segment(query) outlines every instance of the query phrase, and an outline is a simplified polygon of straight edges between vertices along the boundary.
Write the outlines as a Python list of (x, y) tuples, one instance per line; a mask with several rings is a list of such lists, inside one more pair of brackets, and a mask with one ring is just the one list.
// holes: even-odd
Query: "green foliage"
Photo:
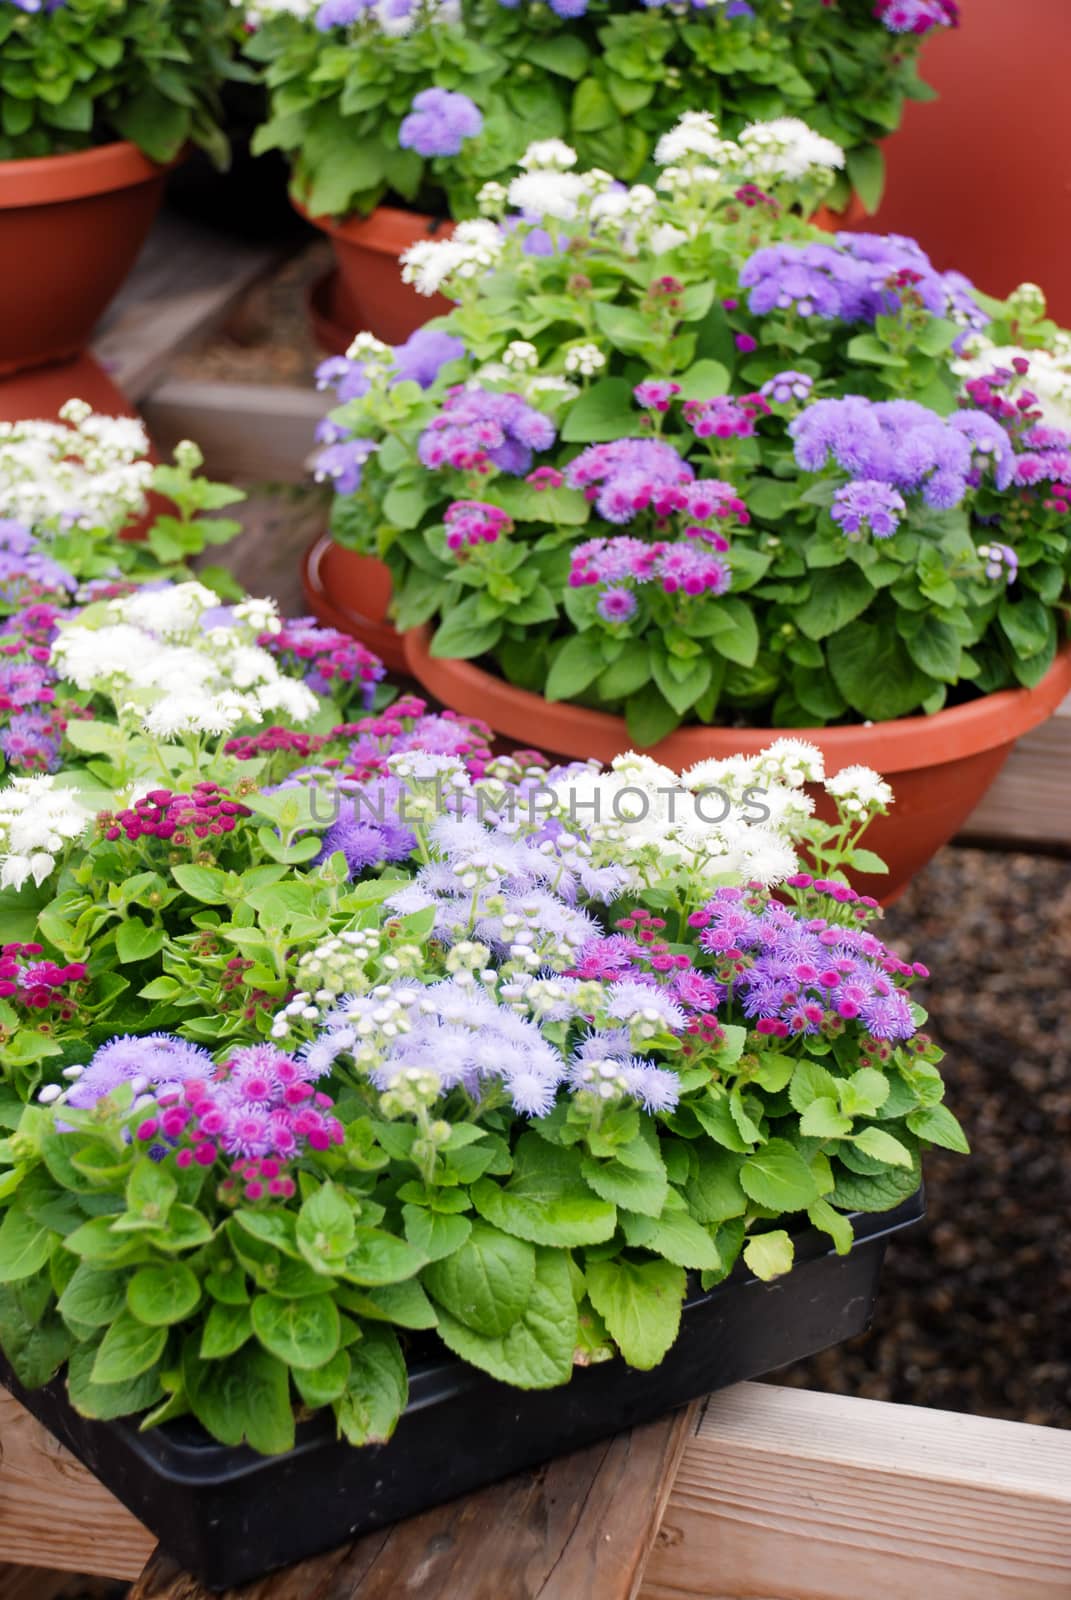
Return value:
[(7, 3), (0, 12), (0, 161), (70, 153), (122, 139), (133, 141), (151, 161), (170, 162), (192, 141), (206, 149), (222, 165), (228, 150), (219, 123), (219, 91), (225, 80), (245, 75), (233, 60), (237, 15), (228, 0), (142, 0), (125, 5), (108, 0), (66, 0), (57, 7), (29, 12)]

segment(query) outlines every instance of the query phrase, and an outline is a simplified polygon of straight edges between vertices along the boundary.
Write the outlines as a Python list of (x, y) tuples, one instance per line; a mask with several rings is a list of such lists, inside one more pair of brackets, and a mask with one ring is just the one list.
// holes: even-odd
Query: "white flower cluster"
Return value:
[(818, 134), (799, 118), (786, 117), (750, 124), (739, 136), (740, 159), (738, 174), (764, 188), (781, 183), (797, 184), (818, 179), (827, 181), (833, 172), (845, 166), (844, 150), (831, 140)]
[(430, 296), (442, 290), (448, 279), (460, 282), (476, 279), (495, 267), (502, 253), (505, 240), (501, 229), (492, 221), (484, 217), (459, 222), (451, 238), (439, 241), (422, 239), (402, 254), (402, 279), (423, 295)]
[(15, 778), (0, 791), (0, 889), (20, 889), (29, 878), (39, 885), (50, 876), (66, 844), (80, 837), (92, 820), (92, 813), (83, 807), (73, 791), (57, 787), (53, 776), (36, 775)]
[(280, 625), (273, 601), (252, 599), (228, 609), (220, 620), (205, 615), (219, 606), (214, 592), (193, 581), (156, 590), (145, 589), (92, 609), (97, 615), (87, 622), (84, 614), (62, 628), (52, 648), (57, 670), (81, 690), (109, 695), (121, 714), (131, 709), (139, 715), (144, 732), (164, 740), (188, 734), (227, 735), (244, 723), (260, 723), (268, 713), (301, 723), (313, 718), (320, 702), (305, 685), (284, 675), (270, 653), (255, 642), (259, 634), (278, 631)]
[(146, 457), (151, 446), (139, 419), (98, 415), (83, 401), (71, 400), (61, 409), (59, 422), (35, 421), (0, 422), (0, 517), (15, 520), (40, 535), (65, 531), (73, 527), (90, 528), (112, 535), (145, 510), (145, 494), (154, 470)]

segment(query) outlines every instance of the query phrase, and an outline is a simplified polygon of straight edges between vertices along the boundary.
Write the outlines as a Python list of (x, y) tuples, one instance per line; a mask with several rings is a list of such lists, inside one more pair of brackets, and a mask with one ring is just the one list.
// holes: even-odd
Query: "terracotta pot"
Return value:
[(306, 292), (306, 307), (311, 331), (317, 347), (329, 356), (344, 355), (358, 330), (346, 321), (339, 309), (339, 277), (337, 271), (331, 271), (318, 278)]
[[(930, 716), (915, 716), (872, 725), (794, 729), (681, 727), (645, 752), (679, 771), (707, 758), (757, 753), (775, 738), (791, 734), (821, 747), (829, 774), (858, 762), (873, 767), (892, 784), (897, 800), (889, 816), (878, 819), (868, 833), (866, 843), (889, 863), (888, 877), (855, 875), (856, 886), (889, 902), (961, 827), (999, 772), (1018, 738), (1045, 720), (1071, 689), (1071, 646), (1066, 644), (1037, 688), (1006, 690)], [(633, 748), (624, 719), (518, 689), (469, 661), (434, 659), (429, 652), (431, 627), (422, 627), (403, 636), (409, 672), (428, 691), (457, 712), (482, 717), (497, 732), (570, 758), (596, 758), (604, 763)]]
[(378, 656), (391, 671), (407, 673), (406, 655), (402, 637), (386, 618), (391, 595), (391, 579), (388, 567), (380, 560), (345, 549), (325, 533), (313, 541), (303, 559), (301, 572), (303, 593), (309, 609), (322, 623), (357, 638)]
[(812, 225), (824, 231), (832, 233), (851, 228), (864, 228), (872, 226), (872, 219), (859, 195), (853, 192), (846, 207), (842, 210), (835, 210), (824, 205), (820, 206), (810, 219)]
[(901, 128), (885, 147), (887, 178), (883, 203), (868, 225), (877, 231), (905, 233), (918, 239), (940, 269), (959, 269), (990, 294), (1005, 296), (1022, 281), (1038, 282), (1048, 295), (1050, 314), (1063, 325), (1071, 323), (1071, 147), (1067, 134), (1067, 70), (1071, 55), (1071, 6), (1061, 0), (965, 0), (958, 30), (935, 29), (922, 56), (922, 75), (939, 92), (937, 101), (907, 104)]
[(133, 144), (123, 141), (68, 155), (0, 162), (0, 259), (3, 263), (4, 314), (0, 328), (0, 375), (74, 356), (87, 346), (93, 327), (131, 269), (159, 205), (168, 168), (151, 163)]
[(399, 256), (413, 244), (424, 238), (446, 239), (452, 234), (453, 224), (446, 220), (385, 206), (378, 207), (368, 218), (352, 217), (339, 222), (325, 217), (312, 217), (295, 201), (298, 211), (331, 237), (340, 277), (331, 320), (350, 329), (350, 337), (358, 331), (368, 331), (389, 344), (399, 344), (431, 318), (449, 313), (453, 304), (441, 295), (423, 296), (402, 282)]

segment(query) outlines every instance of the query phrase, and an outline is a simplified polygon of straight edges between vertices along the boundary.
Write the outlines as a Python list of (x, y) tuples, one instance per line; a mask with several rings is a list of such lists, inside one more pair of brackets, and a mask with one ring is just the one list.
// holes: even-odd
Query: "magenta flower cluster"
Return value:
[(22, 772), (56, 772), (60, 767), (62, 735), (67, 721), (56, 705), (56, 677), (50, 666), (50, 644), (55, 635), (58, 610), (49, 603), (30, 604), (0, 624), (0, 751), (9, 767)]
[(759, 417), (769, 413), (771, 407), (759, 392), (736, 397), (720, 396), (704, 400), (686, 401), (683, 407), (683, 415), (696, 437), (701, 439), (714, 438), (723, 439), (752, 437), (755, 433)]
[(444, 516), (447, 548), (460, 555), (474, 547), (495, 543), (512, 529), (512, 519), (501, 508), (476, 500), (454, 501), (447, 509)]
[(583, 489), (604, 520), (617, 524), (629, 523), (640, 513), (650, 510), (660, 519), (687, 508), (686, 487), (694, 481), (695, 471), (670, 444), (658, 440), (626, 438), (587, 447), (565, 468), (565, 480), (570, 487)]
[(485, 474), (495, 470), (521, 477), (531, 469), (533, 452), (549, 449), (557, 437), (553, 423), (517, 394), (491, 391), (478, 386), (449, 389), (442, 408), (420, 437), (417, 451), (424, 466), (435, 469), (447, 467), (457, 470)]
[(955, 0), (877, 0), (875, 15), (890, 32), (924, 35), (937, 28), (958, 26), (959, 8)]
[(312, 616), (285, 620), (280, 631), (259, 635), (258, 644), (284, 663), (287, 669), (301, 674), (310, 689), (321, 695), (337, 694), (341, 687), (362, 684), (365, 709), (371, 705), (377, 682), (384, 676), (385, 668), (382, 662), (359, 641), (334, 629), (321, 627)]
[(33, 604), (51, 595), (65, 595), (75, 590), (76, 584), (71, 574), (48, 555), (39, 542), (24, 525), (9, 519), (0, 519), (0, 605), (13, 607)]
[(1043, 424), (1037, 395), (1030, 388), (1021, 386), (1029, 374), (1030, 360), (1026, 356), (1013, 358), (1012, 368), (998, 368), (965, 384), (965, 391), (976, 408), (1001, 425), (1013, 440), (1015, 451), (1013, 482), (1024, 489), (1048, 484), (1050, 497), (1044, 501), (1044, 509), (1069, 514), (1071, 497), (1071, 433)]
[(723, 595), (731, 585), (731, 569), (721, 557), (693, 542), (645, 541), (625, 535), (595, 538), (582, 543), (571, 552), (570, 587), (607, 586), (596, 607), (606, 621), (627, 621), (636, 611), (636, 602), (630, 586), (657, 582), (665, 594), (693, 597), (705, 594)]
[(81, 962), (58, 964), (52, 960), (42, 959), (43, 948), (39, 943), (6, 943), (0, 950), (0, 998), (37, 1011), (52, 1009), (60, 1020), (71, 1020), (77, 1013), (76, 999), (70, 991), (87, 978), (87, 966)]
[(112, 842), (124, 838), (133, 844), (147, 838), (164, 841), (175, 847), (189, 846), (194, 840), (204, 840), (232, 833), (241, 820), (251, 814), (248, 808), (215, 783), (206, 781), (195, 785), (189, 793), (175, 793), (166, 789), (156, 789), (134, 802), (133, 806), (116, 813), (102, 813), (98, 820), (106, 838)]

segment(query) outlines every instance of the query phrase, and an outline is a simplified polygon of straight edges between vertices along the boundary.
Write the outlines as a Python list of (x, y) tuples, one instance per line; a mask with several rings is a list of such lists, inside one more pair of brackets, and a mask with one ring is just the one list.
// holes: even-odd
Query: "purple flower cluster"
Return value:
[(907, 505), (898, 491), (885, 483), (868, 479), (851, 481), (837, 490), (831, 508), (831, 519), (840, 526), (851, 542), (858, 542), (868, 533), (879, 539), (889, 538), (895, 533)]
[(1071, 434), (1061, 429), (1043, 425), (1037, 394), (1025, 387), (1014, 401), (1008, 396), (1029, 373), (1029, 360), (1025, 357), (1015, 357), (1012, 369), (998, 368), (982, 377), (968, 381), (964, 388), (974, 406), (1001, 425), (1013, 440), (1015, 451), (1013, 482), (1023, 489), (1046, 483), (1052, 487), (1052, 497), (1044, 502), (1044, 508), (1067, 514), (1071, 483)]
[(61, 764), (61, 743), (66, 721), (56, 706), (56, 678), (50, 666), (50, 642), (55, 636), (58, 611), (50, 604), (33, 604), (0, 624), (0, 752), (10, 767), (25, 772), (56, 772)]
[(554, 424), (544, 415), (527, 404), (519, 394), (489, 391), (477, 385), (472, 387), (457, 386), (448, 391), (442, 409), (420, 436), (418, 454), (424, 465), (435, 470), (443, 467), (484, 474), (496, 470), (521, 477), (531, 469), (533, 452), (546, 450), (556, 441)]
[(386, 674), (384, 664), (359, 641), (334, 629), (321, 627), (312, 616), (286, 620), (279, 632), (261, 634), (257, 643), (280, 660), (288, 670), (301, 674), (309, 688), (319, 695), (334, 695), (341, 687), (358, 683), (362, 685), (364, 708), (369, 708), (374, 697), (376, 683)]
[(318, 482), (330, 477), (338, 494), (345, 495), (356, 492), (362, 481), (364, 467), (368, 460), (379, 448), (378, 442), (370, 438), (355, 438), (328, 445), (316, 458), (315, 473)]
[(22, 606), (36, 602), (47, 596), (69, 594), (76, 588), (76, 582), (69, 572), (52, 559), (24, 525), (9, 519), (0, 519), (0, 605), (11, 607)]
[(405, 785), (395, 777), (385, 776), (374, 780), (364, 794), (360, 784), (344, 779), (338, 787), (338, 807), (336, 819), (325, 832), (318, 861), (326, 861), (334, 852), (341, 852), (345, 858), (350, 877), (355, 878), (369, 868), (406, 860), (417, 846), (416, 836), (403, 818), (406, 790)]
[(806, 374), (789, 369), (777, 374), (762, 385), (760, 392), (763, 398), (772, 404), (786, 406), (796, 403), (803, 403), (810, 399), (815, 379)]
[[(845, 926), (821, 917), (806, 917), (786, 906), (750, 896), (746, 890), (728, 887), (717, 890), (713, 898), (688, 920), (697, 933), (699, 946), (732, 973), (733, 994), (758, 1032), (782, 1038), (793, 1034), (815, 1034), (845, 1022), (856, 1021), (877, 1041), (906, 1041), (917, 1032), (908, 991), (892, 982), (895, 977), (925, 976), (925, 969), (905, 964), (875, 936), (859, 926)], [(839, 884), (820, 884), (801, 874), (793, 884), (830, 893), (834, 900), (866, 909), (874, 902)]]
[(152, 1034), (145, 1036), (119, 1036), (97, 1048), (90, 1062), (63, 1097), (72, 1108), (88, 1109), (121, 1085), (130, 1082), (136, 1096), (172, 1091), (186, 1081), (212, 1076), (213, 1064), (207, 1051), (186, 1041), (167, 1034)]
[(570, 487), (583, 489), (604, 520), (618, 524), (628, 523), (647, 509), (661, 519), (685, 507), (687, 502), (682, 490), (694, 480), (694, 470), (671, 445), (657, 440), (626, 438), (588, 447), (566, 467), (565, 478)]
[(818, 472), (832, 462), (856, 479), (884, 483), (905, 492), (921, 491), (923, 503), (934, 509), (950, 509), (960, 504), (970, 488), (977, 487), (984, 469), (991, 469), (997, 488), (1006, 488), (1015, 475), (1015, 455), (1007, 431), (992, 418), (979, 411), (965, 410), (946, 418), (917, 403), (904, 400), (874, 402), (859, 396), (816, 401), (791, 422), (788, 431), (794, 440), (796, 463), (806, 471)]
[(961, 273), (937, 271), (916, 241), (901, 235), (839, 233), (831, 243), (777, 244), (758, 249), (743, 266), (739, 278), (741, 287), (749, 289), (748, 309), (760, 317), (775, 311), (793, 311), (802, 318), (872, 323), (880, 315), (896, 315), (907, 301), (938, 317), (954, 316), (968, 329), (982, 329), (990, 319), (973, 297), (973, 286)]
[(483, 116), (474, 102), (464, 94), (433, 87), (415, 94), (410, 112), (400, 124), (398, 141), (401, 148), (412, 149), (425, 158), (457, 155), (466, 140), (478, 136), (483, 126)]
[[(431, 388), (443, 366), (464, 354), (464, 345), (461, 340), (440, 330), (421, 326), (403, 343), (393, 347), (389, 386), (408, 381), (417, 382), (422, 389)], [(315, 376), (317, 389), (333, 388), (340, 404), (363, 397), (370, 389), (364, 361), (346, 356), (328, 357), (318, 365)], [(318, 425), (317, 440), (325, 443), (338, 442), (340, 426), (328, 420)]]

